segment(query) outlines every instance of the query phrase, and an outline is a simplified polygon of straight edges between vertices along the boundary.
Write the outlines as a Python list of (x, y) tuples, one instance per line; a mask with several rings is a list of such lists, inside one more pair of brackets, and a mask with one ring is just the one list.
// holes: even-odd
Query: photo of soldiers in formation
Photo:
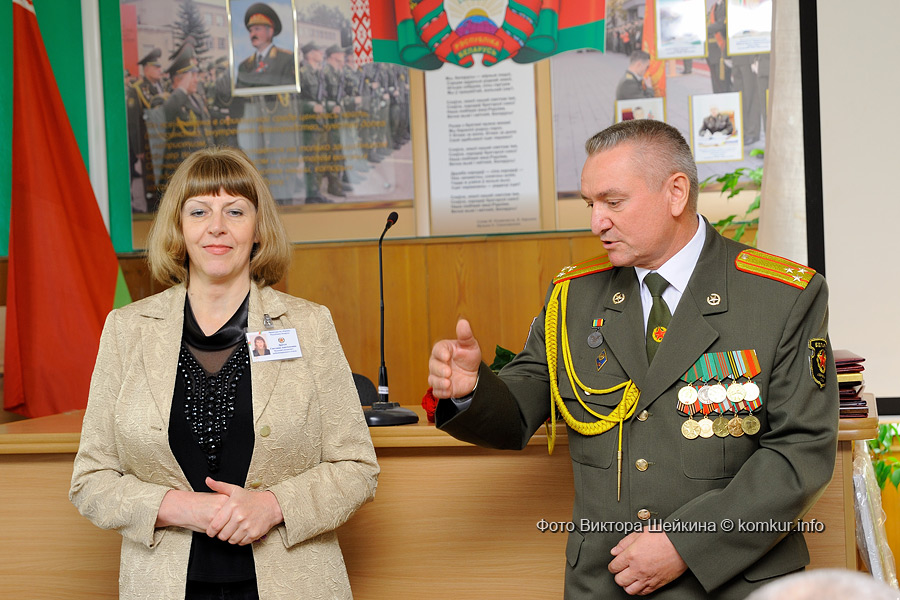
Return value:
[[(188, 35), (168, 57), (160, 48), (154, 48), (139, 60), (140, 78), (125, 74), (132, 208), (135, 213), (155, 213), (168, 177), (186, 156), (197, 149), (211, 145), (238, 147), (249, 155), (266, 179), (279, 206), (408, 199), (412, 193), (408, 69), (388, 62), (358, 65), (352, 45), (300, 40), (296, 61), (300, 92), (269, 93), (273, 85), (295, 87), (293, 41), (280, 39), (295, 29), (284, 25), (276, 12), (266, 3), (254, 3), (239, 15), (232, 14), (233, 34), (249, 41), (255, 51), (252, 55), (235, 56), (231, 65), (228, 50)], [(331, 31), (333, 40), (349, 39), (349, 32)]]

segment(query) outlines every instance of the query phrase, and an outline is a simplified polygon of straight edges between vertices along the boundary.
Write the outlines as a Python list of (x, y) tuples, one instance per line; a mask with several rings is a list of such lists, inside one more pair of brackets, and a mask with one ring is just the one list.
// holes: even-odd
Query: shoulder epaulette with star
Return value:
[(554, 285), (564, 281), (595, 273), (605, 271), (613, 268), (607, 254), (604, 253), (586, 260), (564, 267), (556, 276), (553, 281)]
[(735, 265), (738, 270), (781, 282), (801, 290), (805, 289), (816, 272), (814, 269), (784, 258), (755, 249), (748, 249), (741, 252), (735, 260)]

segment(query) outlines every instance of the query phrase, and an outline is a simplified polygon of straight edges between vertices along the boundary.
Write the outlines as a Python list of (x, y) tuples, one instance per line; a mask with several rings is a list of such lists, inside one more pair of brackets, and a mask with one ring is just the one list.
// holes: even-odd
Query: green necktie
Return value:
[(646, 344), (648, 363), (651, 363), (664, 336), (671, 317), (670, 311), (662, 296), (663, 292), (668, 288), (669, 284), (662, 276), (655, 272), (651, 272), (645, 276), (644, 280), (653, 298), (652, 306), (649, 314), (646, 337)]

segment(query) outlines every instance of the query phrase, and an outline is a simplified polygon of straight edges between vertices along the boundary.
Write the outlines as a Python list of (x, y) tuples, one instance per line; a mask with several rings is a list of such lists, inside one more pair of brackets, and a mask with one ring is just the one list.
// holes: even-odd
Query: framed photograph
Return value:
[(705, 0), (657, 0), (655, 4), (656, 16), (656, 38), (657, 58), (662, 59), (685, 58), (704, 58), (707, 54), (706, 42), (707, 34)]
[(727, 38), (728, 54), (733, 55), (739, 55), (768, 53), (771, 49), (772, 19), (772, 0), (727, 0), (726, 8), (727, 12)]
[(741, 92), (731, 92), (729, 93), (695, 95), (690, 98), (691, 143), (696, 163), (702, 163), (743, 160), (743, 129)]
[(228, 0), (229, 38), (230, 65), (233, 84), (232, 95), (237, 96), (250, 96), (300, 92), (297, 57), (296, 11), (293, 0), (272, 0), (264, 3), (251, 0)]
[(617, 123), (622, 121), (644, 119), (666, 121), (665, 108), (665, 98), (659, 97), (652, 98), (623, 100), (616, 101), (615, 114), (616, 112), (615, 122)]
[(413, 197), (413, 167), (410, 134), (410, 96), (408, 68), (388, 63), (357, 64), (352, 46), (353, 32), (349, 2), (324, 6), (317, 0), (277, 0), (262, 3), (245, 0), (211, 0), (204, 2), (173, 0), (120, 0), (125, 78), (132, 215), (134, 221), (147, 221), (156, 210), (169, 177), (192, 151), (212, 145), (236, 147), (245, 152), (259, 170), (283, 212), (316, 212), (410, 205)]

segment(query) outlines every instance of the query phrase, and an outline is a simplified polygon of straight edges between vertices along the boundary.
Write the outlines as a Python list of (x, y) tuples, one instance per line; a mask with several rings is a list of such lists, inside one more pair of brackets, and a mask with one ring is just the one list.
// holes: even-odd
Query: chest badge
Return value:
[(599, 372), (608, 360), (607, 352), (604, 348), (599, 354), (596, 360), (597, 369)]

